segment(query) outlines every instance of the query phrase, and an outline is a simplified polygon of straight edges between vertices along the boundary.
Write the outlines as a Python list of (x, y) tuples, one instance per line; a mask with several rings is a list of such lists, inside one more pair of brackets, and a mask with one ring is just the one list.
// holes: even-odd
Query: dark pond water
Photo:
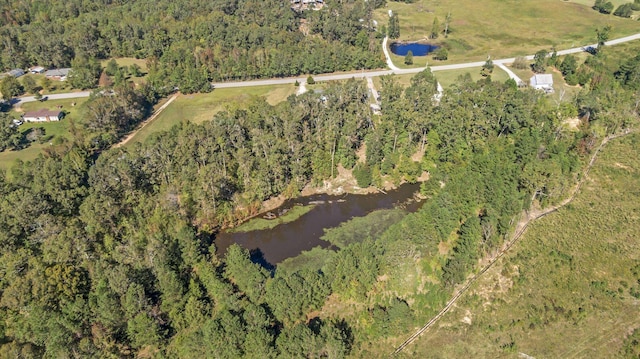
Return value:
[(413, 56), (424, 56), (438, 49), (438, 46), (429, 44), (419, 43), (391, 43), (390, 48), (391, 52), (397, 55), (402, 56), (407, 55), (408, 51), (412, 51)]
[(354, 217), (363, 216), (375, 210), (401, 207), (410, 212), (416, 211), (422, 204), (412, 200), (414, 193), (419, 190), (420, 184), (404, 184), (397, 189), (384, 194), (331, 196), (327, 195), (317, 195), (290, 200), (274, 211), (276, 213), (284, 209), (298, 205), (317, 204), (313, 209), (296, 220), (286, 224), (282, 224), (272, 229), (240, 233), (233, 233), (221, 232), (216, 236), (215, 243), (218, 250), (218, 255), (223, 255), (231, 244), (236, 243), (249, 250), (259, 249), (265, 261), (269, 264), (274, 265), (288, 258), (299, 255), (302, 251), (309, 250), (317, 246), (325, 248), (332, 245), (320, 239), (324, 233), (323, 229), (335, 227), (342, 223)]

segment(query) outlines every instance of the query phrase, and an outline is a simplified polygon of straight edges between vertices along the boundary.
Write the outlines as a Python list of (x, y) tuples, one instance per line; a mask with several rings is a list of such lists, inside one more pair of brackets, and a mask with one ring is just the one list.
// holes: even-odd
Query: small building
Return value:
[(25, 75), (24, 70), (20, 69), (14, 69), (8, 72), (7, 73), (7, 74), (16, 78)]
[(551, 74), (536, 74), (530, 78), (530, 87), (540, 90), (544, 90), (546, 92), (553, 92), (553, 78)]
[(40, 109), (41, 110), (25, 112), (22, 119), (26, 122), (46, 122), (57, 121), (61, 120), (64, 116), (63, 112), (58, 110), (54, 110)]
[(30, 72), (33, 74), (40, 74), (44, 73), (46, 69), (45, 68), (40, 66), (37, 66), (32, 68), (31, 67)]
[(65, 81), (71, 70), (71, 68), (63, 68), (59, 69), (51, 69), (46, 71), (45, 74), (46, 77), (52, 79), (61, 81)]

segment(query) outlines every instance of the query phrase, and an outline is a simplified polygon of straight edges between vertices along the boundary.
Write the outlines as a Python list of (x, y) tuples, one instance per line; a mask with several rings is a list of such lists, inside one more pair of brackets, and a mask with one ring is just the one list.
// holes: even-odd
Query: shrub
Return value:
[(433, 56), (431, 57), (435, 60), (438, 60), (443, 61), (448, 59), (448, 52), (446, 48), (442, 47), (433, 52)]
[(313, 77), (312, 76), (308, 76), (307, 80), (307, 84), (311, 85), (316, 83), (315, 82), (315, 81)]
[(356, 179), (358, 186), (362, 188), (365, 188), (370, 186), (372, 182), (372, 177), (371, 170), (369, 166), (365, 164), (357, 164), (353, 170), (353, 174)]
[(621, 5), (615, 10), (613, 14), (616, 16), (627, 18), (631, 17), (633, 10), (633, 6), (631, 3), (627, 3)]
[(517, 56), (511, 66), (516, 69), (525, 69), (529, 68), (529, 64), (525, 57), (521, 56), (518, 57)]
[(413, 55), (412, 51), (408, 51), (404, 59), (404, 63), (407, 65), (412, 65), (413, 63)]
[(613, 10), (614, 6), (612, 2), (608, 1), (609, 2), (605, 2), (605, 0), (596, 0), (594, 4), (593, 9), (598, 11), (601, 13), (606, 14), (610, 14)]

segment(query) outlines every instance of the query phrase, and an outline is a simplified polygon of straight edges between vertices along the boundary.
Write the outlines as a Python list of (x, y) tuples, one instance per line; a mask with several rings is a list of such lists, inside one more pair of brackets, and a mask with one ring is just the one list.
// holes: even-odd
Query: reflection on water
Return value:
[(328, 242), (321, 240), (325, 228), (332, 228), (354, 217), (363, 216), (377, 209), (387, 209), (400, 206), (411, 212), (415, 211), (420, 207), (421, 203), (413, 201), (414, 193), (419, 190), (420, 184), (404, 184), (396, 190), (390, 191), (386, 194), (379, 193), (366, 195), (349, 195), (340, 196), (318, 195), (303, 197), (287, 201), (280, 208), (273, 211), (277, 213), (285, 209), (298, 205), (316, 204), (313, 209), (293, 222), (279, 225), (272, 229), (240, 233), (233, 233), (221, 232), (216, 236), (215, 243), (221, 256), (231, 244), (236, 243), (259, 254), (267, 263), (276, 264), (290, 257), (296, 256), (303, 251), (319, 246), (325, 248), (331, 246)]
[(413, 56), (425, 56), (430, 53), (438, 49), (438, 46), (429, 44), (419, 43), (392, 43), (390, 46), (390, 51), (396, 55), (403, 56), (407, 55), (408, 51), (412, 51)]

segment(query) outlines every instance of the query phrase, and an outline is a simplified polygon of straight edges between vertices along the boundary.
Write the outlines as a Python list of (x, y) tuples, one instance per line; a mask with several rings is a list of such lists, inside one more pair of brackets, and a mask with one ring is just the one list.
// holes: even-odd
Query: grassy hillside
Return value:
[(276, 86), (260, 86), (244, 88), (217, 89), (209, 93), (181, 95), (163, 111), (154, 121), (150, 123), (138, 132), (129, 144), (136, 142), (141, 142), (148, 138), (152, 133), (168, 129), (183, 120), (188, 120), (196, 123), (200, 123), (204, 121), (211, 120), (216, 113), (222, 111), (231, 104), (242, 105), (255, 96), (263, 97), (271, 104), (276, 104), (283, 101), (298, 89), (292, 85), (280, 85)]
[[(419, 0), (409, 4), (402, 2), (387, 2), (386, 6), (375, 11), (375, 19), (382, 25), (388, 25), (388, 9), (399, 15), (401, 29), (400, 40), (425, 40), (430, 34), (436, 16), (443, 30), (446, 15), (451, 12), (450, 33), (447, 39), (442, 35), (430, 42), (443, 45), (449, 49), (449, 63), (455, 63), (469, 60), (482, 61), (489, 55), (493, 58), (509, 57), (534, 53), (541, 49), (549, 49), (554, 46), (561, 49), (579, 46), (596, 41), (595, 28), (612, 25), (611, 38), (627, 35), (640, 31), (637, 21), (601, 14), (587, 6), (578, 3), (556, 0), (525, 1), (507, 0), (470, 1), (466, 0), (437, 1), (429, 0)], [(395, 63), (402, 64), (402, 56), (393, 56)], [(413, 60), (418, 64), (423, 64), (424, 60), (418, 57)], [(430, 58), (430, 65), (437, 65)]]
[(640, 234), (640, 162), (636, 150), (640, 144), (640, 134), (611, 141), (599, 156), (579, 194), (572, 203), (558, 211), (533, 223), (525, 234), (509, 253), (487, 272), (440, 322), (404, 351), (403, 356), (429, 358), (492, 357), (517, 358), (523, 353), (538, 358), (600, 358), (623, 357), (624, 346), (628, 352), (631, 342), (628, 338), (640, 325), (638, 310), (640, 303)]

